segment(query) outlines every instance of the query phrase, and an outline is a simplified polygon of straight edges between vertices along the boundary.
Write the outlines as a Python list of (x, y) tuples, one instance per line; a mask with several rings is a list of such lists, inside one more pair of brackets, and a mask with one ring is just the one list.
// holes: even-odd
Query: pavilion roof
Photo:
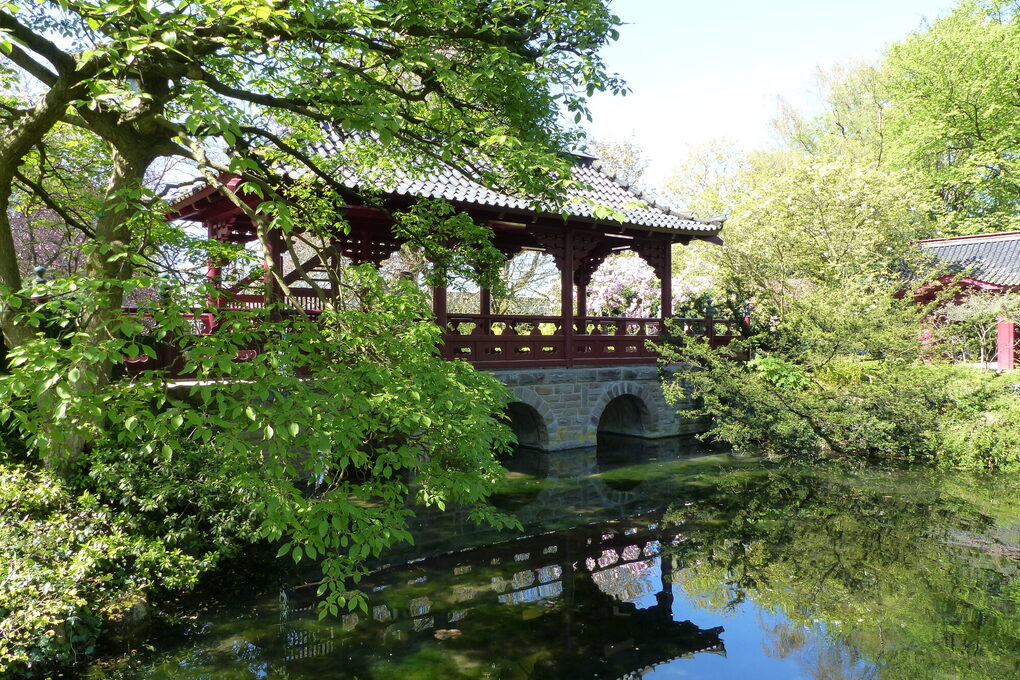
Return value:
[(1020, 231), (925, 240), (918, 244), (958, 271), (969, 271), (968, 278), (1007, 288), (1020, 287)]
[[(536, 210), (533, 201), (486, 187), (456, 170), (447, 167), (422, 178), (400, 172), (383, 185), (383, 193), (391, 197), (441, 198), (466, 208), (475, 207), (509, 211), (513, 213), (559, 215), (610, 224), (619, 224), (615, 220), (596, 217), (595, 210), (598, 205), (618, 211), (626, 216), (623, 226), (645, 230), (706, 238), (717, 235), (723, 227), (724, 218), (699, 219), (689, 213), (665, 206), (606, 171), (598, 160), (589, 156), (575, 155), (573, 177), (581, 185), (569, 190), (564, 198), (563, 207), (541, 206)], [(172, 201), (178, 215), (186, 216), (188, 203), (197, 197), (210, 195), (209, 187), (201, 187)], [(352, 176), (340, 178), (344, 185), (353, 190), (379, 190), (379, 186)]]
[[(627, 225), (666, 231), (696, 234), (717, 234), (724, 224), (721, 218), (699, 219), (688, 213), (662, 205), (608, 173), (597, 159), (577, 155), (572, 176), (581, 186), (568, 192), (564, 202), (566, 214), (571, 217), (595, 219), (595, 206), (603, 206), (625, 213)], [(526, 198), (512, 196), (486, 187), (452, 169), (446, 169), (426, 178), (400, 178), (392, 189), (392, 194), (426, 198), (443, 198), (454, 203), (474, 204), (485, 207), (509, 209), (522, 212), (532, 212), (532, 203)], [(549, 206), (544, 212), (560, 212)]]

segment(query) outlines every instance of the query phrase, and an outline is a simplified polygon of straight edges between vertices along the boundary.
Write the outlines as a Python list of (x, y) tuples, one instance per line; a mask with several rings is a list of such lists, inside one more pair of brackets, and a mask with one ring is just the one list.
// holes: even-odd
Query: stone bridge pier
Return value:
[[(661, 368), (647, 364), (604, 367), (540, 368), (493, 370), (489, 372), (506, 385), (513, 396), (508, 408), (510, 423), (521, 445), (549, 451), (595, 446), (599, 432), (654, 439), (704, 432), (708, 429), (709, 420), (683, 414), (694, 406), (689, 399), (671, 406), (663, 396)], [(666, 368), (666, 377), (681, 371), (681, 367)]]

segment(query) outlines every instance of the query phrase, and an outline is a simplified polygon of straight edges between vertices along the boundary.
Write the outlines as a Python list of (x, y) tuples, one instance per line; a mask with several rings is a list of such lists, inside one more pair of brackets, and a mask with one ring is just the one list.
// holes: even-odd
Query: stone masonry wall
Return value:
[[(570, 449), (595, 445), (600, 420), (608, 407), (612, 410), (606, 419), (606, 431), (652, 438), (658, 438), (703, 432), (708, 426), (707, 420), (684, 416), (679, 412), (691, 408), (691, 402), (669, 405), (662, 394), (660, 369), (653, 365), (630, 366), (512, 369), (489, 371), (498, 379), (508, 386), (516, 402), (527, 405), (535, 418), (534, 423), (527, 426), (532, 445), (548, 451)], [(521, 407), (511, 405), (511, 415), (516, 424)], [(668, 370), (673, 373), (684, 369), (677, 367)]]

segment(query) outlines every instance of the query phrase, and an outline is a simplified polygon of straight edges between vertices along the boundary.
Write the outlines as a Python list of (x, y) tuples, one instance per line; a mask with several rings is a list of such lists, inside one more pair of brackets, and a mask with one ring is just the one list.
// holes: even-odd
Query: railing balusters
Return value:
[[(663, 321), (656, 318), (580, 316), (572, 320), (575, 342), (572, 356), (567, 358), (562, 317), (547, 315), (450, 314), (441, 352), (445, 358), (466, 360), (480, 367), (543, 366), (565, 366), (569, 362), (585, 364), (612, 363), (650, 363), (658, 360), (657, 352), (647, 346), (648, 340), (660, 338), (667, 333)], [(724, 345), (737, 336), (736, 322), (708, 317), (703, 319), (675, 318), (674, 323), (684, 334), (704, 337), (715, 346)], [(239, 294), (226, 301), (225, 309), (257, 311), (265, 306), (261, 295)], [(207, 334), (216, 332), (216, 314), (202, 309), (187, 317), (194, 320), (196, 333)], [(320, 310), (318, 297), (302, 294), (290, 298), (296, 305), (291, 314), (308, 313), (314, 317)], [(168, 367), (179, 359), (177, 350), (168, 346), (160, 350), (159, 365)], [(155, 367), (150, 363), (136, 366), (135, 371)], [(125, 309), (125, 314), (139, 314), (138, 309)]]

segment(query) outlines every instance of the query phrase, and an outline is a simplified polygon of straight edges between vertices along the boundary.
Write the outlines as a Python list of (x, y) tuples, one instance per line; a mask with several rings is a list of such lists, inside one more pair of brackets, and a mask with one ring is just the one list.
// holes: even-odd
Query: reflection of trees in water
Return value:
[[(1002, 536), (1001, 526), (1020, 518), (1020, 485), (1016, 480), (880, 471), (776, 469), (721, 471), (704, 475), (692, 501), (671, 511), (667, 517), (681, 524), (684, 540), (669, 550), (683, 567), (674, 579), (701, 606), (721, 611), (751, 599), (765, 610), (785, 614), (792, 627), (773, 628), (769, 653), (795, 657), (812, 679), (871, 678), (861, 659), (874, 663), (882, 680), (933, 678), (999, 679), (1020, 676), (1020, 564), (999, 552), (958, 545), (961, 530), (969, 535)], [(795, 628), (817, 632), (801, 642)]]
[[(1000, 680), (1019, 676), (1020, 567), (1006, 557), (1019, 538), (1020, 485), (986, 478), (934, 477), (887, 471), (800, 472), (796, 470), (725, 469), (716, 462), (659, 470), (640, 485), (654, 497), (680, 499), (666, 523), (655, 513), (634, 517), (640, 502), (600, 511), (590, 526), (513, 540), (504, 534), (482, 548), (451, 552), (379, 573), (362, 583), (372, 607), (336, 620), (318, 621), (313, 587), (289, 592), (282, 606), (257, 623), (238, 616), (198, 636), (146, 678), (165, 679), (292, 677), (429, 678), (531, 678), (643, 677), (658, 665), (692, 653), (722, 652), (719, 632), (672, 620), (672, 593), (679, 590), (704, 609), (719, 611), (738, 605), (760, 607), (766, 654), (797, 662), (803, 676), (819, 680)], [(579, 523), (571, 503), (603, 503), (588, 480), (546, 476), (541, 512), (556, 513), (547, 522)], [(459, 532), (476, 545), (488, 541), (467, 534), (467, 525), (438, 523), (434, 532)], [(592, 470), (590, 459), (576, 469)]]
[(763, 643), (763, 652), (771, 658), (796, 660), (804, 676), (816, 680), (878, 680), (879, 669), (864, 658), (858, 649), (839, 640), (830, 639), (825, 630), (815, 626), (807, 627), (784, 620), (768, 622), (758, 613), (758, 625), (767, 638)]

